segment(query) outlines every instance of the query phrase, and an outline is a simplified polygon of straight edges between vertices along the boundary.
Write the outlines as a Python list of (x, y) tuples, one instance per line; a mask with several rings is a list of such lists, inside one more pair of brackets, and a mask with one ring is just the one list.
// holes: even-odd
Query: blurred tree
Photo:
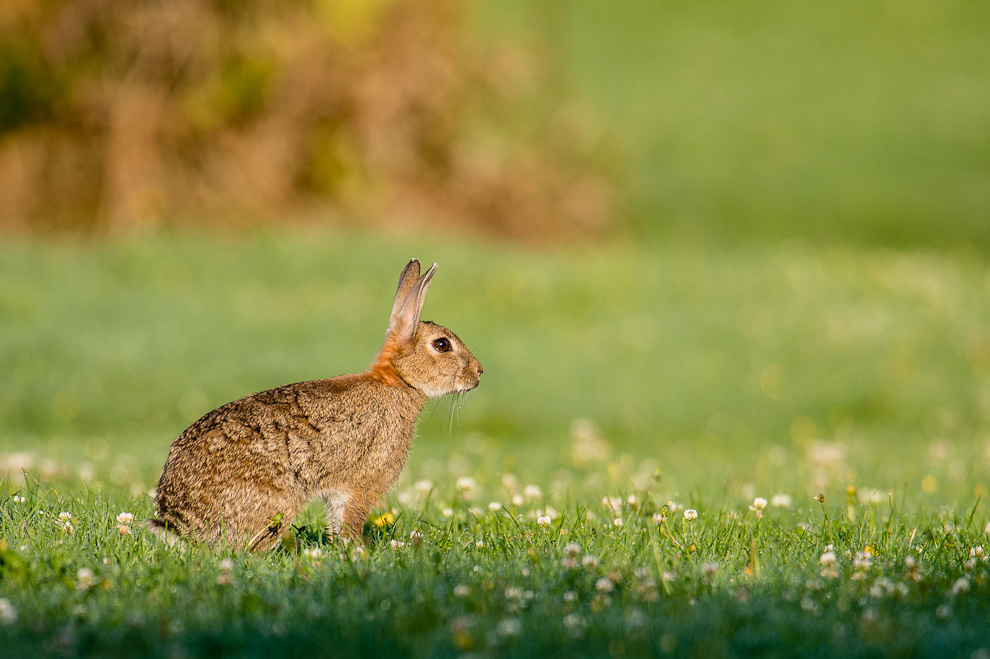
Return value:
[(231, 1), (9, 0), (0, 7), (0, 174), (5, 192), (0, 198), (0, 227), (110, 231), (184, 220), (233, 222), (319, 213), (350, 221), (400, 224), (439, 223), (516, 238), (543, 239), (606, 232), (614, 219), (609, 169), (599, 155), (602, 133), (570, 101), (555, 102), (553, 112), (533, 113), (549, 75), (533, 51), (472, 41), (454, 0), (316, 0), (288, 4), (263, 0)]

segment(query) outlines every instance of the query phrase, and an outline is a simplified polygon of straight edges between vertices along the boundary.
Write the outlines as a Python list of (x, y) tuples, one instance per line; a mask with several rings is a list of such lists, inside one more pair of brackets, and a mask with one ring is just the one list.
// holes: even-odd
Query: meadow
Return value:
[[(574, 147), (619, 181), (609, 236), (546, 243), (567, 223), (558, 210), (583, 210), (566, 187), (561, 208), (501, 209), (518, 235), (543, 236), (540, 246), (467, 238), (462, 231), (360, 232), (277, 220), (261, 228), (211, 232), (164, 218), (98, 237), (4, 235), (0, 247), (0, 655), (5, 657), (378, 656), (479, 657), (661, 656), (990, 657), (990, 510), (990, 185), (987, 135), (990, 117), (988, 6), (968, 2), (799, 5), (770, 0), (744, 4), (512, 2), (469, 4), (481, 37), (533, 39), (537, 47), (497, 63), (536, 88), (507, 122), (466, 114), (470, 147), (495, 156), (517, 143), (550, 146), (549, 157), (510, 181), (581, 182)], [(455, 330), (485, 366), (478, 390), (427, 404), (404, 476), (368, 519), (364, 545), (333, 543), (322, 532), (318, 505), (304, 511), (283, 546), (261, 554), (165, 547), (141, 530), (170, 442), (202, 413), (253, 391), (365, 369), (380, 346), (399, 269), (413, 256), (440, 266), (422, 314)], [(291, 172), (265, 157), (270, 174), (238, 178), (252, 194)], [(429, 148), (410, 190), (417, 193), (423, 166), (449, 164)], [(254, 103), (252, 79), (225, 77)], [(420, 81), (427, 100), (437, 89), (430, 74)], [(344, 173), (331, 157), (315, 173)], [(463, 189), (456, 176), (437, 200)], [(525, 224), (561, 220), (552, 232)], [(62, 203), (59, 193), (25, 198)]]
[(630, 189), (628, 208), (639, 230), (656, 237), (684, 236), (729, 242), (800, 237), (822, 243), (849, 241), (899, 246), (975, 244), (990, 249), (990, 145), (976, 136), (990, 133), (990, 49), (990, 6), (963, 0), (862, 3), (846, 0), (812, 6), (766, 0), (737, 5), (634, 0), (615, 5), (585, 0), (533, 2), (476, 0), (478, 23), (486, 34), (526, 36), (546, 45), (558, 76), (557, 93), (568, 101), (554, 116), (554, 122), (585, 121), (591, 132), (622, 153), (621, 171)]
[[(990, 478), (990, 267), (980, 252), (777, 243), (729, 247), (692, 243), (617, 243), (539, 249), (450, 238), (383, 236), (300, 229), (235, 236), (187, 233), (80, 243), (10, 240), (0, 256), (0, 640), (6, 656), (311, 656), (315, 654), (415, 656), (747, 656), (982, 656), (990, 649), (987, 486)], [(253, 390), (364, 369), (380, 345), (397, 273), (410, 256), (441, 263), (423, 314), (457, 331), (486, 367), (481, 386), (469, 395), (428, 405), (401, 482), (371, 516), (364, 546), (332, 544), (321, 534), (318, 508), (297, 518), (291, 540), (274, 552), (253, 555), (157, 545), (136, 524), (154, 510), (150, 497), (171, 440), (205, 411)]]

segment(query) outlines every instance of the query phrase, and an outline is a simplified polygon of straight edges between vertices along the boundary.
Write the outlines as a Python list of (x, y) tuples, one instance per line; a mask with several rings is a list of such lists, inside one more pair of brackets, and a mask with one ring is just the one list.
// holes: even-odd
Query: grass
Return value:
[[(983, 46), (990, 38), (990, 10), (986, 5), (959, 0), (934, 4), (921, 0), (866, 5), (848, 0), (824, 4), (795, 4), (780, 0), (763, 0), (743, 4), (663, 2), (548, 2), (474, 2), (481, 29), (499, 34), (535, 34), (550, 42), (550, 51), (566, 87), (599, 118), (588, 122), (588, 134), (609, 133), (628, 158), (631, 205), (647, 235), (686, 235), (725, 241), (803, 237), (823, 244), (978, 245), (984, 252), (990, 245), (990, 146), (972, 137), (990, 132), (990, 51)], [(555, 121), (570, 119), (574, 108), (566, 108)]]
[[(649, 505), (568, 506), (545, 527), (526, 513), (540, 510), (543, 500), (476, 511), (447, 485), (431, 491), (427, 502), (408, 503), (396, 524), (372, 532), (369, 548), (332, 546), (303, 531), (297, 545), (262, 555), (217, 555), (197, 547), (181, 553), (151, 542), (138, 531), (122, 536), (114, 519), (122, 505), (147, 513), (147, 504), (95, 495), (57, 496), (54, 491), (29, 486), (21, 503), (4, 502), (2, 565), (7, 617), (1, 632), (9, 656), (37, 656), (42, 653), (76, 656), (266, 656), (311, 656), (316, 653), (455, 656), (468, 651), (509, 656), (638, 655), (842, 655), (847, 656), (961, 654), (986, 646), (990, 639), (985, 620), (987, 563), (980, 551), (986, 535), (967, 517), (938, 513), (916, 527), (905, 526), (887, 502), (849, 505), (856, 519), (847, 518), (843, 502), (766, 509), (762, 520), (754, 512), (725, 506), (702, 506), (696, 521), (687, 521), (676, 506), (657, 524)], [(66, 533), (57, 514), (71, 512), (73, 531)]]
[[(297, 233), (226, 238), (187, 235), (81, 245), (28, 242), (7, 244), (0, 259), (0, 472), (0, 642), (10, 655), (126, 656), (370, 654), (448, 656), (693, 655), (852, 656), (967, 654), (990, 647), (986, 547), (990, 382), (990, 267), (977, 253), (779, 245), (710, 248), (691, 244), (574, 247), (550, 252), (440, 240)], [(172, 439), (201, 413), (252, 390), (365, 368), (381, 341), (396, 276), (409, 255), (441, 263), (423, 314), (456, 330), (486, 366), (482, 386), (468, 397), (428, 407), (405, 475), (375, 514), (393, 517), (368, 528), (369, 545), (360, 549), (329, 544), (319, 532), (319, 510), (304, 512), (290, 545), (265, 555), (217, 554), (197, 546), (180, 553), (155, 544), (136, 527), (120, 533), (118, 514), (150, 515), (152, 488)], [(758, 496), (771, 502), (758, 514), (750, 508)]]

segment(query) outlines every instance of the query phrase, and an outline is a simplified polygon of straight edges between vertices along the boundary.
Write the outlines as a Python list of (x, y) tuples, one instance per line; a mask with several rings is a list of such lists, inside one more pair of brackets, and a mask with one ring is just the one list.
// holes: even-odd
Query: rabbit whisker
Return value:
[(462, 408), (462, 402), (468, 398), (468, 392), (457, 392), (451, 396), (449, 412), (449, 426), (448, 431), (452, 434), (456, 422), (459, 429), (459, 415)]

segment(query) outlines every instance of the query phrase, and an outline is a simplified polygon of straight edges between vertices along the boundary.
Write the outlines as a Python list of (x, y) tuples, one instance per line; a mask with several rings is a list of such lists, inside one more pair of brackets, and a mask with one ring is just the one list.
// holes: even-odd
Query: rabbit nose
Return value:
[(478, 373), (479, 377), (483, 372), (483, 369), (479, 361), (477, 368)]

